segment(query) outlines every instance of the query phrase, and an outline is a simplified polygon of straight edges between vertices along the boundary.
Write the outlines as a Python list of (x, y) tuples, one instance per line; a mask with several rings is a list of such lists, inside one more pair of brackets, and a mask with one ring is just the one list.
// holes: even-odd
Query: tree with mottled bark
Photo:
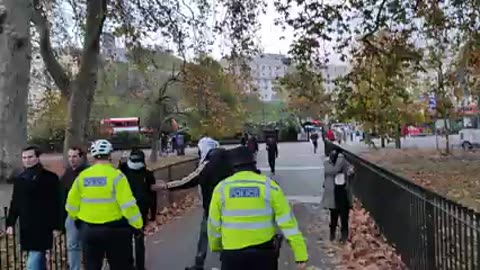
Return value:
[(0, 182), (5, 180), (16, 166), (20, 165), (20, 149), (25, 146), (27, 137), (27, 117), (28, 89), (30, 78), (31, 47), (30, 34), (30, 16), (31, 2), (28, 0), (0, 0)]
[(83, 50), (80, 57), (80, 65), (78, 73), (74, 78), (70, 77), (64, 68), (59, 62), (52, 46), (50, 24), (45, 5), (39, 0), (33, 0), (34, 3), (33, 16), (32, 20), (40, 37), (40, 51), (46, 67), (61, 92), (68, 100), (68, 106), (67, 127), (65, 133), (64, 149), (68, 149), (71, 145), (80, 145), (86, 143), (86, 133), (88, 121), (95, 89), (97, 85), (97, 75), (99, 63), (99, 58), (100, 38), (106, 17), (107, 13), (107, 4), (108, 0), (94, 0), (86, 2), (86, 15), (83, 46)]

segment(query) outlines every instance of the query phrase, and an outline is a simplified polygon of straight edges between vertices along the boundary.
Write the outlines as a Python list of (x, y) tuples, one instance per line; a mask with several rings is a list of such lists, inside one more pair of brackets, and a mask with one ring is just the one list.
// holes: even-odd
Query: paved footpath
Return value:
[[(301, 142), (299, 143), (285, 143), (279, 144), (279, 159), (277, 159), (277, 173), (272, 178), (278, 181), (293, 206), (294, 211), (299, 223), (300, 227), (306, 238), (310, 256), (309, 266), (313, 266), (317, 269), (334, 269), (320, 247), (326, 235), (324, 229), (328, 229), (325, 212), (319, 206), (322, 193), (323, 173), (323, 147), (319, 149), (318, 154), (314, 154), (311, 143)], [(183, 216), (163, 226), (158, 233), (150, 237), (147, 242), (147, 269), (158, 270), (182, 270), (187, 266), (192, 264), (195, 256), (200, 222), (203, 211), (198, 207)], [(279, 270), (296, 270), (292, 253), (286, 241), (281, 253)], [(269, 170), (266, 156), (265, 145), (261, 145), (258, 160), (258, 168), (269, 175)], [(219, 254), (208, 253), (205, 270), (220, 269)]]

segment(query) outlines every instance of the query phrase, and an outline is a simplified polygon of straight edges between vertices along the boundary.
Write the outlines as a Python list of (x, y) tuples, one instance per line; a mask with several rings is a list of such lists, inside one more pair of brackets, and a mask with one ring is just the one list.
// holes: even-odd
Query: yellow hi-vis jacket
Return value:
[(271, 240), (276, 232), (276, 223), (288, 241), (292, 249), (297, 262), (303, 262), (309, 260), (305, 241), (300, 231), (296, 220), (290, 208), (289, 203), (279, 185), (274, 181), (262, 175), (249, 171), (241, 171), (219, 183), (214, 190), (209, 210), (208, 237), (210, 247), (212, 251), (231, 250), (236, 250), (264, 243)]
[(137, 205), (129, 184), (125, 176), (110, 164), (97, 164), (88, 168), (81, 172), (74, 182), (67, 198), (66, 207), (67, 212), (72, 218), (81, 220), (88, 223), (97, 224), (103, 224), (120, 220), (124, 217), (127, 219), (130, 225), (137, 229), (141, 229), (143, 225), (141, 214)]

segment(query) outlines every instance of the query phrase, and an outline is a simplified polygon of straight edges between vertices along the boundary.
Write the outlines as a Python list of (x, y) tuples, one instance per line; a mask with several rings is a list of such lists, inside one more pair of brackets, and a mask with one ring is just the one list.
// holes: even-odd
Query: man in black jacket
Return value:
[(69, 270), (81, 270), (81, 253), (82, 251), (81, 246), (80, 233), (73, 219), (69, 217), (63, 207), (66, 203), (66, 199), (74, 181), (81, 172), (88, 167), (85, 153), (80, 147), (71, 147), (68, 151), (68, 166), (60, 179), (63, 190), (63, 195), (62, 197), (63, 201), (62, 205), (63, 219), (65, 226), (67, 241), (68, 262)]
[(222, 148), (210, 148), (204, 160), (196, 170), (186, 177), (181, 180), (173, 181), (167, 183), (166, 188), (170, 190), (185, 189), (194, 187), (200, 184), (202, 196), (204, 212), (204, 214), (201, 225), (200, 234), (197, 246), (197, 254), (195, 260), (195, 265), (187, 268), (187, 270), (203, 270), (208, 248), (208, 242), (207, 227), (209, 207), (214, 188), (222, 180), (232, 175), (233, 171), (229, 158), (228, 151)]
[(46, 169), (41, 165), (39, 160), (40, 152), (37, 147), (31, 146), (22, 150), (22, 159), (24, 170), (13, 179), (14, 183), (13, 192), (7, 220), (7, 234), (13, 234), (17, 219), (20, 219), (20, 242), (22, 249), (28, 252), (27, 269), (47, 269), (45, 254), (46, 251), (52, 248), (53, 236), (59, 236), (61, 227), (61, 198), (59, 180), (58, 176), (54, 173)]
[[(155, 179), (152, 171), (148, 170), (145, 163), (145, 155), (143, 151), (133, 148), (126, 163), (122, 163), (119, 168), (126, 177), (130, 185), (133, 194), (142, 215), (144, 227), (147, 223), (149, 210), (150, 212), (150, 220), (155, 220), (156, 212), (156, 193), (152, 191), (152, 187), (155, 183)], [(140, 235), (135, 238), (135, 257), (136, 261), (135, 265), (137, 270), (145, 270), (145, 249), (144, 236)]]
[(276, 141), (274, 137), (271, 136), (267, 138), (266, 147), (268, 157), (268, 161), (271, 171), (271, 172), (274, 176), (275, 172), (275, 161), (278, 157), (279, 152), (278, 151), (278, 146)]

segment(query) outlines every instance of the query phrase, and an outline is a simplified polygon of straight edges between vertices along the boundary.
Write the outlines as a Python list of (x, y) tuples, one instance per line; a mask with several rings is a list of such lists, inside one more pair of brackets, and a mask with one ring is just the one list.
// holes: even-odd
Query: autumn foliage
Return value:
[(425, 121), (426, 106), (417, 100), (418, 95), (413, 95), (416, 89), (417, 73), (420, 69), (417, 61), (420, 57), (420, 53), (410, 41), (410, 33), (392, 33), (385, 31), (371, 37), (354, 50), (351, 72), (337, 81), (336, 97), (337, 103), (337, 111), (339, 118), (347, 121), (352, 120), (362, 124), (365, 130), (384, 136), (400, 137), (400, 126), (405, 124), (420, 123)]
[(193, 136), (199, 136), (206, 133), (215, 137), (220, 137), (231, 136), (242, 130), (244, 113), (240, 100), (244, 94), (232, 75), (226, 73), (218, 62), (210, 58), (204, 58), (196, 63), (187, 64), (185, 71), (184, 92), (185, 102), (187, 105), (191, 122), (190, 124)]
[(301, 70), (289, 73), (279, 80), (280, 88), (281, 93), (287, 101), (288, 107), (291, 111), (295, 113), (298, 117), (305, 118), (311, 117), (316, 118), (322, 117), (329, 113), (332, 108), (330, 105), (330, 95), (325, 92), (322, 75), (319, 73), (308, 70)]

